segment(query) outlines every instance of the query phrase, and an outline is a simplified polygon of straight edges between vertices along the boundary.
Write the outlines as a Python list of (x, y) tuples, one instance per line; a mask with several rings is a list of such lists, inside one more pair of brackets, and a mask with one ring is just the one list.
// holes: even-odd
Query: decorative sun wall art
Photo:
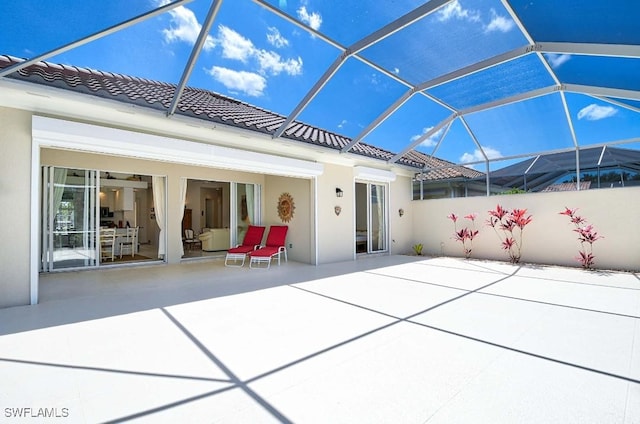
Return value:
[(277, 208), (278, 212), (278, 215), (282, 221), (282, 222), (287, 223), (293, 218), (295, 207), (294, 201), (291, 195), (285, 192), (281, 194), (278, 200), (278, 204)]

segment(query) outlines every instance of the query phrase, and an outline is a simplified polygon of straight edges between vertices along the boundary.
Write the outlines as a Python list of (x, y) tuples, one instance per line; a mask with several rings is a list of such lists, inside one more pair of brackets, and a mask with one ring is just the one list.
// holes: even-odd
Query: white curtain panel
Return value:
[(166, 244), (164, 231), (165, 227), (165, 219), (166, 213), (165, 209), (166, 199), (165, 177), (159, 176), (152, 176), (153, 199), (155, 211), (156, 222), (160, 230), (158, 240), (158, 258), (163, 259), (166, 253)]
[(249, 223), (251, 224), (255, 224), (255, 216), (254, 209), (255, 205), (254, 198), (254, 185), (252, 184), (247, 184), (245, 185), (246, 189), (247, 211), (248, 211)]
[(65, 189), (65, 185), (67, 176), (67, 169), (61, 168), (54, 168), (54, 179), (53, 202), (53, 214), (55, 218), (55, 216), (61, 203), (62, 197)]
[[(180, 184), (179, 188), (180, 192), (179, 194), (179, 198), (181, 202), (180, 207), (180, 222), (182, 222), (184, 215), (184, 211), (186, 203), (187, 185), (187, 178), (180, 178)], [(184, 254), (184, 247), (182, 243), (180, 247), (180, 253), (182, 257)], [(180, 240), (183, 237), (182, 232), (182, 226), (180, 226), (180, 233), (181, 231)]]

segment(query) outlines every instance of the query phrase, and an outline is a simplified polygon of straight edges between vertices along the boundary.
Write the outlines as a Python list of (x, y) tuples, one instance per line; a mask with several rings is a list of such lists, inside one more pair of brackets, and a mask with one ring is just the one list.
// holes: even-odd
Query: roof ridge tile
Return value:
[[(44, 61), (29, 65), (8, 77), (44, 84), (88, 94), (136, 104), (151, 105), (156, 108), (168, 108), (178, 85), (170, 83), (134, 76), (82, 67)], [(287, 117), (283, 115), (216, 92), (196, 87), (185, 87), (177, 109), (179, 113), (239, 127), (247, 128), (264, 133), (274, 134), (286, 121)], [(293, 119), (283, 133), (283, 138), (314, 144), (334, 149), (342, 149), (353, 140), (349, 137)], [(395, 155), (384, 149), (359, 141), (348, 152), (378, 159), (388, 160)], [(0, 55), (0, 70), (7, 67), (29, 60), (6, 55)], [(404, 154), (399, 163), (419, 168), (425, 165)], [(34, 80), (35, 75), (41, 80)]]

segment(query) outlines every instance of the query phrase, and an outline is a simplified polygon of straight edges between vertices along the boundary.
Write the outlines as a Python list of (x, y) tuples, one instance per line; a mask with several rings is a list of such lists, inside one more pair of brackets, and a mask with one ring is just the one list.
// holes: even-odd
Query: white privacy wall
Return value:
[(506, 251), (501, 249), (500, 240), (491, 227), (486, 225), (489, 210), (494, 209), (498, 204), (509, 209), (527, 209), (533, 220), (524, 230), (521, 262), (581, 267), (580, 263), (575, 259), (580, 248), (574, 228), (567, 217), (559, 214), (565, 207), (578, 208), (578, 214), (585, 218), (604, 239), (594, 242), (595, 268), (606, 269), (640, 271), (640, 187), (552, 193), (540, 193), (416, 201), (411, 202), (414, 234), (413, 243), (424, 243), (424, 254), (431, 255), (464, 256), (461, 242), (453, 240), (454, 226), (447, 216), (452, 213), (459, 215), (458, 230), (472, 224), (462, 216), (477, 212), (476, 227), (480, 232), (473, 243), (472, 258), (505, 260), (509, 259)]

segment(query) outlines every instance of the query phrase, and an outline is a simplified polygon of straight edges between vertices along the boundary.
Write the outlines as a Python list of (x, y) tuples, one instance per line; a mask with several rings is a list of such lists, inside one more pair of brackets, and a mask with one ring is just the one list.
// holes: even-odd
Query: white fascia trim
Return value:
[(32, 135), (35, 142), (43, 147), (53, 147), (120, 156), (124, 156), (190, 165), (196, 165), (265, 174), (307, 178), (317, 177), (323, 173), (324, 165), (314, 162), (272, 155), (160, 136), (39, 116), (32, 116)]
[(354, 169), (354, 177), (358, 179), (377, 182), (389, 183), (396, 180), (396, 174), (391, 171), (383, 170), (361, 166), (355, 166)]

